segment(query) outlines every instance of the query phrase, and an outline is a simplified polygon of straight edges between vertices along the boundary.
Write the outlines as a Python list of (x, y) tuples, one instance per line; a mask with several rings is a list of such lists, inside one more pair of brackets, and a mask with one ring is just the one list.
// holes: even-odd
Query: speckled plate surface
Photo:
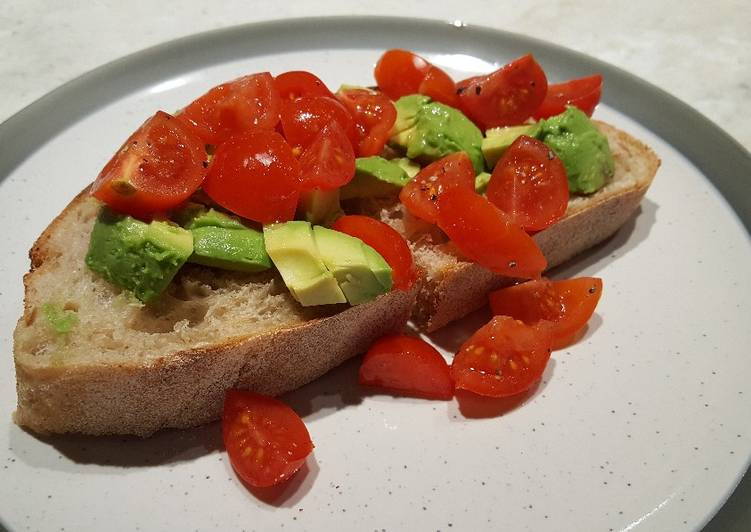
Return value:
[[(1, 279), (3, 350), (0, 395), (0, 523), (12, 530), (273, 530), (478, 530), (482, 529), (571, 530), (671, 530), (700, 528), (712, 517), (741, 478), (751, 455), (751, 370), (749, 202), (750, 156), (724, 133), (682, 103), (623, 72), (576, 53), (516, 35), (456, 24), (379, 18), (299, 20), (238, 27), (176, 41), (117, 61), (64, 86), (0, 125), (0, 225), (4, 257)], [(175, 109), (217, 83), (251, 71), (305, 69), (318, 73), (330, 86), (372, 83), (372, 66), (383, 49), (397, 46), (417, 50), (459, 77), (486, 70), (531, 50), (554, 81), (599, 72), (606, 74), (604, 102), (595, 114), (649, 143), (662, 158), (662, 167), (640, 210), (613, 239), (556, 272), (556, 276), (597, 275), (605, 279), (604, 297), (583, 341), (554, 355), (538, 388), (516, 403), (434, 402), (363, 393), (356, 384), (357, 359), (285, 398), (305, 419), (317, 447), (300, 474), (275, 493), (252, 495), (235, 478), (223, 452), (218, 424), (187, 431), (167, 431), (145, 441), (125, 438), (41, 437), (20, 430), (9, 420), (15, 405), (11, 336), (22, 307), (21, 277), (28, 267), (27, 251), (37, 234), (94, 175), (133, 129), (157, 108)], [(431, 337), (448, 354), (488, 317), (481, 312)]]

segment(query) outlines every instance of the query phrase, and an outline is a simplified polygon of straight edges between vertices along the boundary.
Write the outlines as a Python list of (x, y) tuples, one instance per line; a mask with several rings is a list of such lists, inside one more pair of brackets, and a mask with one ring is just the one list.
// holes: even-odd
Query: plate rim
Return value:
[[(664, 90), (621, 68), (581, 52), (538, 38), (505, 30), (457, 21), (391, 16), (349, 16), (345, 15), (278, 19), (248, 23), (191, 34), (154, 45), (113, 60), (71, 79), (25, 106), (0, 123), (0, 183), (47, 142), (82, 118), (135, 91), (165, 78), (166, 72), (153, 66), (170, 57), (178, 73), (217, 63), (211, 59), (226, 61), (243, 58), (223, 55), (222, 50), (242, 36), (284, 32), (311, 31), (326, 33), (343, 26), (351, 30), (379, 34), (387, 28), (392, 32), (394, 27), (416, 27), (432, 31), (464, 31), (467, 39), (501, 40), (563, 58), (572, 65), (586, 63), (602, 73), (609, 83), (602, 101), (645, 127), (669, 144), (692, 163), (720, 193), (746, 230), (751, 235), (751, 196), (746, 190), (751, 181), (751, 153), (733, 137), (693, 107)], [(750, 455), (746, 458), (745, 467), (698, 524), (701, 529), (717, 515), (742, 481), (751, 461)], [(184, 52), (187, 49), (199, 52), (200, 62), (188, 61), (196, 57)], [(369, 39), (364, 39), (354, 48), (369, 48)], [(329, 45), (313, 46), (309, 49), (338, 49)], [(186, 58), (175, 61), (176, 52), (184, 54)], [(73, 99), (76, 105), (60, 105)], [(649, 113), (653, 108), (660, 108), (659, 114)], [(643, 104), (645, 95), (650, 104)], [(252, 55), (262, 55), (254, 50)]]

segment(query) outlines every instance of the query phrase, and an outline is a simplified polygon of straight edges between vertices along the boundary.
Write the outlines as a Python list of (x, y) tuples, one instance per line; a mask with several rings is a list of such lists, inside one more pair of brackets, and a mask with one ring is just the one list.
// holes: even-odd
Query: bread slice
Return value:
[[(423, 280), (412, 319), (416, 327), (425, 332), (431, 332), (482, 307), (486, 302), (486, 295), (489, 291), (513, 283), (513, 279), (498, 275), (463, 258), (461, 252), (437, 229), (410, 216), (400, 203), (392, 201), (376, 201), (358, 206), (368, 214), (378, 218), (394, 227), (407, 237), (411, 244), (416, 264), (421, 271)], [(564, 218), (552, 226), (536, 234), (534, 238), (546, 257), (549, 269), (559, 265), (613, 235), (635, 211), (651, 183), (661, 162), (649, 147), (628, 134), (602, 122), (597, 122), (598, 128), (607, 136), (615, 161), (614, 177), (601, 189), (590, 196), (576, 196), (571, 198)]]
[[(294, 389), (314, 380), (353, 355), (364, 352), (377, 337), (403, 329), (415, 302), (416, 292), (393, 291), (363, 305), (304, 308), (295, 303), (277, 274), (240, 274), (186, 266), (158, 302), (144, 306), (91, 272), (84, 264), (91, 229), (100, 205), (84, 191), (59, 215), (37, 240), (30, 253), (32, 268), (25, 276), (25, 309), (13, 335), (18, 403), (14, 421), (39, 433), (131, 434), (146, 436), (161, 428), (194, 426), (219, 418), (226, 388), (249, 388), (272, 396)], [(80, 322), (70, 333), (62, 335), (51, 329), (41, 310), (46, 302), (76, 311)]]

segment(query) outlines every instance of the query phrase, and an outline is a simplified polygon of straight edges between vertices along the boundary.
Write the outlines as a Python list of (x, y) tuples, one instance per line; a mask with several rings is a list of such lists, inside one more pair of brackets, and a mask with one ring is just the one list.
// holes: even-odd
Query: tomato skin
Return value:
[(457, 389), (463, 389), (479, 395), (491, 397), (507, 397), (526, 391), (539, 380), (543, 373), (551, 354), (551, 338), (549, 324), (543, 322), (530, 326), (506, 316), (495, 316), (490, 322), (481, 328), (461, 346), (451, 365), (451, 373)]
[(552, 324), (552, 334), (553, 348), (558, 349), (567, 345), (570, 341), (586, 324), (594, 312), (602, 293), (603, 284), (601, 278), (587, 277), (573, 279), (553, 281), (547, 279), (533, 280), (498, 290), (489, 294), (490, 307), (494, 314), (510, 316), (531, 325), (544, 320)]
[(351, 89), (338, 92), (338, 99), (350, 113), (354, 120), (358, 138), (356, 149), (358, 157), (366, 157), (381, 154), (388, 139), (390, 131), (396, 121), (397, 113), (395, 106), (388, 97), (381, 93), (362, 89)]
[(355, 175), (355, 155), (351, 143), (337, 122), (332, 121), (322, 128), (311, 145), (306, 148), (301, 155), (299, 160), (301, 168), (301, 190), (310, 190), (317, 188), (328, 190), (345, 186)]
[(205, 175), (206, 154), (203, 143), (190, 129), (170, 115), (158, 110), (155, 115), (148, 119), (132, 134), (104, 167), (92, 185), (91, 194), (115, 210), (138, 217), (146, 218), (155, 213), (175, 207), (187, 199), (201, 184)]
[(431, 65), (423, 58), (409, 51), (401, 49), (389, 49), (381, 56), (375, 67), (374, 76), (378, 86), (391, 100), (396, 100), (402, 96), (416, 93)]
[(438, 208), (437, 203), (441, 195), (450, 189), (458, 187), (474, 191), (475, 175), (472, 163), (468, 155), (464, 152), (455, 152), (430, 164), (424, 168), (401, 189), (399, 196), (401, 201), (411, 214), (430, 223), (436, 223), (438, 216)]
[(568, 206), (569, 190), (566, 171), (562, 162), (550, 148), (539, 140), (523, 135), (516, 139), (503, 155), (493, 170), (486, 192), (487, 199), (510, 216), (512, 221), (528, 231), (539, 231), (551, 225), (563, 217)]
[(280, 98), (274, 86), (274, 80), (267, 71), (242, 77), (215, 87), (188, 105), (179, 116), (181, 120), (193, 125), (198, 133), (203, 132), (204, 143), (217, 145), (227, 140), (230, 136), (253, 128), (274, 129), (279, 120)]
[(491, 74), (469, 78), (457, 83), (457, 90), (459, 94), (459, 108), (482, 129), (519, 124), (533, 115), (543, 101), (547, 91), (547, 79), (542, 69), (530, 53), (509, 63)]
[(438, 217), (437, 224), (469, 259), (501, 275), (518, 278), (531, 278), (539, 276), (548, 263), (532, 238), (520, 227), (512, 223), (509, 217), (486, 199), (473, 191), (462, 188), (452, 188), (438, 198)]
[(291, 220), (294, 216), (299, 194), (301, 167), (288, 143), (275, 131), (259, 129), (242, 132), (218, 146), (202, 188), (210, 198), (218, 204), (238, 215), (258, 222), (265, 223)]
[(332, 98), (336, 96), (328, 89), (322, 80), (310, 72), (304, 71), (289, 71), (278, 75), (274, 79), (274, 85), (279, 95), (281, 101), (290, 101), (305, 96), (322, 96)]
[(226, 392), (222, 420), (222, 430), (224, 443), (231, 463), (235, 471), (242, 480), (253, 487), (268, 487), (279, 483), (289, 478), (298, 471), (314, 447), (307, 429), (299, 416), (289, 407), (276, 399), (249, 391), (232, 389)]
[(407, 291), (411, 289), (417, 279), (417, 275), (411, 251), (403, 236), (390, 226), (376, 219), (360, 215), (347, 215), (341, 217), (332, 225), (332, 229), (345, 233), (358, 238), (376, 250), (386, 261), (392, 269), (393, 285), (394, 289)]
[(455, 108), (459, 107), (459, 98), (456, 92), (456, 85), (450, 76), (444, 71), (438, 67), (431, 65), (419, 86), (417, 92), (427, 96), (436, 101)]
[(598, 74), (557, 84), (549, 85), (545, 99), (533, 116), (537, 120), (557, 115), (565, 111), (566, 105), (574, 105), (590, 117), (600, 100), (602, 92), (603, 78)]
[(335, 99), (318, 96), (303, 96), (291, 101), (284, 101), (281, 110), (281, 123), (285, 138), (293, 147), (304, 149), (312, 143), (321, 129), (332, 120), (336, 121), (342, 128), (353, 146), (357, 145), (358, 140), (354, 122), (350, 114), (344, 106)]
[(380, 387), (402, 394), (433, 399), (447, 400), (453, 398), (454, 386), (447, 363), (437, 350), (425, 341), (415, 337), (403, 335), (394, 335), (381, 338), (371, 347), (365, 356), (359, 370), (359, 381), (361, 385)]

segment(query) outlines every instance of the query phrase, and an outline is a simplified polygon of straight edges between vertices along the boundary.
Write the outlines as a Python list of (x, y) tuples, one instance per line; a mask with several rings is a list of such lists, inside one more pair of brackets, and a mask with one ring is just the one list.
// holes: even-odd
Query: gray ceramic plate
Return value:
[[(668, 530), (700, 528), (706, 524), (737, 485), (751, 458), (750, 330), (748, 326), (751, 206), (749, 154), (725, 133), (682, 102), (620, 70), (577, 53), (521, 36), (482, 28), (394, 18), (325, 18), (263, 23), (207, 33), (161, 45), (104, 66), (57, 89), (0, 125), (0, 224), (6, 257), (0, 282), (3, 352), (10, 354), (12, 330), (22, 307), (21, 275), (28, 267), (25, 251), (54, 215), (94, 176), (127, 135), (156, 108), (175, 109), (217, 83), (251, 71), (309, 69), (331, 85), (372, 83), (372, 66), (383, 49), (397, 46), (417, 50), (460, 78), (532, 51), (554, 81), (600, 72), (605, 75), (604, 103), (595, 115), (636, 135), (656, 150), (664, 163), (638, 214), (612, 240), (557, 272), (560, 276), (599, 275), (605, 280), (605, 295), (586, 337), (576, 346), (555, 355), (538, 390), (525, 403), (500, 415), (476, 417), (458, 405), (362, 394), (354, 383), (357, 361), (284, 398), (303, 415), (317, 446), (304, 471), (273, 498), (256, 498), (239, 485), (226, 462), (216, 424), (190, 431), (162, 433), (148, 440), (64, 437), (38, 438), (19, 429), (9, 421), (15, 402), (11, 358), (2, 360), (0, 455), (0, 521), (10, 529), (277, 529), (393, 529)], [(485, 316), (479, 314), (430, 338), (448, 354)], [(745, 486), (712, 525), (721, 530), (741, 514), (749, 490)]]

